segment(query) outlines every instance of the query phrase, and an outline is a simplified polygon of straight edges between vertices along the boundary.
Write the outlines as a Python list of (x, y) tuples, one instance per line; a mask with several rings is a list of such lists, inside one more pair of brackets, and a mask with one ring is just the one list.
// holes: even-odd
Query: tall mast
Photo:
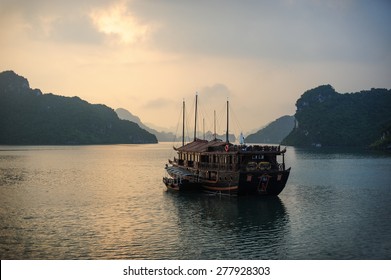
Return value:
[(203, 140), (205, 140), (205, 118), (203, 118)]
[(195, 109), (195, 120), (194, 135), (194, 141), (196, 140), (196, 136), (197, 124), (197, 109), (198, 97), (198, 93), (196, 93)]
[(229, 143), (229, 101), (227, 98), (227, 122), (226, 137), (226, 142)]
[(214, 140), (218, 139), (217, 138), (216, 129), (216, 110), (214, 110)]
[(183, 100), (183, 119), (182, 134), (182, 146), (184, 146), (185, 142), (185, 100)]

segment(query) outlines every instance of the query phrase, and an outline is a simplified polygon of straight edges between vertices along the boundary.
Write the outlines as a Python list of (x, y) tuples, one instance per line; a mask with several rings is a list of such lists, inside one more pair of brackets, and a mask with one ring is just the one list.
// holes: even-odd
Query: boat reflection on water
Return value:
[(168, 203), (171, 203), (170, 208), (177, 209), (176, 213), (172, 213), (171, 219), (177, 217), (177, 236), (182, 254), (181, 259), (282, 259), (286, 258), (285, 246), (287, 233), (288, 217), (284, 204), (278, 197), (265, 197), (261, 198), (249, 196), (240, 197), (213, 196), (205, 194), (196, 195), (192, 194), (165, 192), (164, 196)]

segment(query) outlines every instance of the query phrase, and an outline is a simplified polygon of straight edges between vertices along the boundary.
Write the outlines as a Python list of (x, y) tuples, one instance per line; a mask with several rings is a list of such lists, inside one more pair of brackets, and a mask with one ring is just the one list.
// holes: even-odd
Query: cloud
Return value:
[(115, 35), (118, 39), (120, 43), (130, 44), (138, 42), (145, 40), (150, 30), (149, 26), (140, 22), (129, 10), (127, 6), (127, 1), (121, 0), (121, 1), (113, 3), (106, 7), (93, 9), (90, 15), (91, 18), (98, 31), (107, 35)]
[(61, 43), (69, 43), (92, 44), (102, 44), (104, 41), (104, 36), (97, 31), (89, 19), (84, 16), (73, 16), (75, 17), (59, 18), (54, 20), (50, 23), (48, 23), (42, 25), (51, 28), (45, 36), (52, 40)]
[(118, 43), (129, 44), (142, 43), (155, 51), (193, 55), (236, 57), (265, 60), (294, 61), (354, 60), (365, 59), (382, 59), (391, 47), (390, 18), (391, 5), (389, 1), (377, 1), (371, 4), (364, 1), (305, 1), (287, 0), (265, 1), (174, 1), (170, 0), (162, 1), (90, 0), (83, 1), (36, 0), (2, 0), (2, 8), (0, 12), (0, 20), (4, 26), (10, 16), (16, 14), (30, 35), (38, 40), (43, 39), (63, 42), (101, 44), (104, 38), (113, 39)]
[(142, 41), (145, 39), (150, 29), (148, 25), (142, 23), (132, 14), (127, 5), (128, 1), (124, 0), (112, 1), (108, 0), (64, 1), (60, 1), (38, 0), (34, 1), (22, 0), (4, 0), (3, 6), (0, 12), (1, 20), (4, 24), (12, 17), (17, 18), (19, 22), (25, 28), (27, 35), (36, 40), (41, 40), (58, 42), (63, 43), (83, 43), (100, 44), (104, 42), (104, 38), (108, 36), (117, 38), (119, 43), (123, 43), (127, 44)]
[(176, 103), (171, 100), (172, 99), (165, 98), (161, 97), (163, 98), (159, 98), (152, 100), (151, 100), (144, 105), (143, 108), (149, 110), (161, 109), (173, 106)]
[(0, 12), (0, 22), (12, 29), (18, 28), (18, 32), (23, 31), (26, 38), (35, 41), (47, 42), (63, 44), (69, 43), (84, 44), (99, 44), (103, 42), (103, 37), (95, 28), (88, 16), (92, 4), (98, 4), (102, 1), (96, 1), (89, 0), (75, 3), (74, 1), (60, 1), (38, 0), (34, 1), (22, 0), (11, 1), (7, 0), (2, 0), (4, 5)]
[[(342, 4), (337, 1), (288, 1), (284, 0), (270, 1), (227, 1), (171, 1), (147, 2), (143, 1), (142, 5), (135, 2), (129, 2), (138, 17), (158, 21), (160, 29), (151, 36), (151, 45), (163, 51), (195, 55), (203, 55), (227, 57), (235, 57), (299, 62), (304, 61), (316, 61), (348, 59), (352, 61), (365, 57), (373, 58), (378, 56), (379, 52), (386, 53), (390, 46), (390, 31), (386, 28), (391, 24), (389, 14), (391, 5), (382, 0), (373, 4), (363, 1), (346, 1)], [(381, 44), (375, 42), (380, 40)]]
[(231, 96), (231, 92), (226, 85), (219, 83), (218, 83), (211, 86), (207, 86), (202, 88), (199, 93), (199, 95), (206, 103), (214, 101), (219, 100), (219, 102), (222, 102)]

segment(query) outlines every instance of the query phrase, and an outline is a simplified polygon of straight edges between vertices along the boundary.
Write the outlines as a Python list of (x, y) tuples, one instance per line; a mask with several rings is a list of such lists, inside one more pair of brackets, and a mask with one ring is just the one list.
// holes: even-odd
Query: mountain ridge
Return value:
[(0, 73), (0, 144), (17, 145), (68, 145), (91, 144), (124, 144), (147, 143), (157, 143), (156, 137), (152, 134), (141, 128), (135, 123), (119, 119), (113, 109), (101, 104), (91, 104), (77, 97), (66, 97), (49, 93), (44, 94), (38, 89), (30, 88), (28, 80), (12, 71), (5, 71)]
[(285, 115), (271, 122), (256, 132), (247, 136), (244, 142), (251, 143), (275, 144), (280, 144), (285, 137), (293, 130), (295, 122), (295, 118), (292, 116)]
[(157, 138), (159, 142), (172, 142), (175, 138), (174, 134), (170, 132), (158, 131), (154, 129), (149, 127), (143, 123), (139, 117), (134, 115), (129, 111), (123, 108), (117, 108), (115, 111), (119, 118), (123, 120), (126, 120), (131, 121), (138, 124), (141, 128), (155, 135)]

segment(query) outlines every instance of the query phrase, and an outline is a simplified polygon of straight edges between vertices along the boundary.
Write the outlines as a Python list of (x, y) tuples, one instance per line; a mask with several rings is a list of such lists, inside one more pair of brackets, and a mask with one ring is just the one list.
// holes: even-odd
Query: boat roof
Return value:
[(227, 143), (221, 140), (217, 139), (210, 141), (198, 139), (196, 139), (192, 142), (188, 143), (183, 146), (176, 149), (176, 150), (186, 152), (200, 152), (198, 153), (207, 152), (209, 148), (210, 147), (216, 147), (225, 146)]
[(181, 152), (194, 153), (205, 153), (210, 152), (214, 153), (219, 152), (227, 152), (224, 147), (229, 144), (229, 152), (239, 153), (243, 153), (244, 154), (248, 153), (257, 154), (275, 154), (279, 155), (280, 154), (285, 153), (286, 149), (281, 150), (281, 146), (268, 146), (252, 145), (248, 146), (246, 145), (242, 145), (238, 146), (230, 143), (228, 143), (219, 139), (215, 139), (211, 141), (204, 140), (196, 139), (192, 142), (188, 143), (183, 146), (174, 149)]

